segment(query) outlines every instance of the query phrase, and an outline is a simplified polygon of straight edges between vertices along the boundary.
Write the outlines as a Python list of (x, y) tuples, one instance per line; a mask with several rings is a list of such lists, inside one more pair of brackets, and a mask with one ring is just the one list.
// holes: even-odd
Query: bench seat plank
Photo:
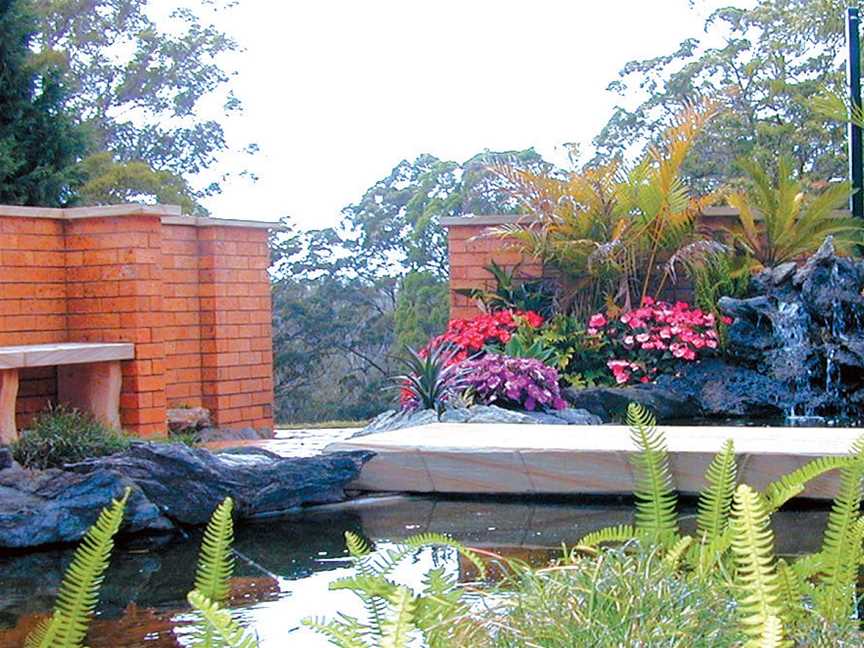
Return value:
[(0, 347), (0, 369), (6, 369), (47, 366), (130, 360), (134, 358), (134, 345), (130, 343), (58, 343), (52, 344), (9, 346)]

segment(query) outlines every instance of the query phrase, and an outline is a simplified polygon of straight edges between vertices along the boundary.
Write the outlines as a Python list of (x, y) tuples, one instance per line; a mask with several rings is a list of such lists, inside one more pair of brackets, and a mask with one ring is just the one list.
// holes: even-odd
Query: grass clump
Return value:
[(42, 412), (34, 419), (32, 429), (24, 432), (21, 437), (11, 445), (13, 455), (16, 461), (25, 467), (35, 469), (53, 468), (95, 457), (110, 455), (128, 449), (131, 440), (124, 434), (105, 425), (87, 413), (63, 406), (56, 406)]

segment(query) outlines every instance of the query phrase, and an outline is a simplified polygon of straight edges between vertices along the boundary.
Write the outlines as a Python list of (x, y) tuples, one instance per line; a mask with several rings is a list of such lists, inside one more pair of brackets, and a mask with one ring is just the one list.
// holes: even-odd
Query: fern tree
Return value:
[(75, 552), (70, 566), (64, 576), (52, 616), (38, 627), (25, 641), (25, 648), (77, 648), (82, 646), (91, 620), (98, 602), (99, 593), (114, 545), (114, 538), (122, 523), (126, 504), (131, 491), (128, 487), (122, 497), (101, 511), (95, 523), (87, 532)]

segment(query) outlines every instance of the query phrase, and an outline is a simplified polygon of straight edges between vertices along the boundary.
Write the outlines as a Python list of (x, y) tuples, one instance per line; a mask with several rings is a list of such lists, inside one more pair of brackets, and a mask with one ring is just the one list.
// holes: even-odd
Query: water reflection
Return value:
[[(360, 615), (359, 603), (351, 593), (328, 591), (330, 581), (350, 573), (344, 545), (344, 531), (351, 530), (377, 542), (384, 543), (427, 531), (446, 533), (465, 543), (536, 563), (556, 557), (562, 543), (571, 544), (585, 533), (610, 525), (632, 522), (632, 508), (628, 503), (588, 500), (549, 501), (407, 498), (393, 497), (374, 499), (241, 525), (236, 530), (236, 575), (232, 583), (231, 604), (242, 621), (257, 629), (262, 646), (284, 646), (289, 637), (293, 644), (312, 647), (329, 645), (300, 624), (306, 617), (333, 617), (338, 610)], [(200, 536), (194, 533), (187, 540), (163, 546), (119, 546), (103, 586), (101, 603), (90, 639), (91, 648), (182, 646), (188, 634), (189, 617), (185, 597), (192, 583)], [(70, 556), (70, 551), (48, 551), (0, 558), (0, 647), (20, 646), (24, 635), (51, 606)], [(820, 540), (825, 513), (817, 509), (779, 513), (775, 522), (779, 553), (812, 552)], [(439, 563), (466, 579), (472, 577), (450, 552), (425, 552), (406, 562), (396, 575), (405, 583), (418, 583), (424, 571)]]

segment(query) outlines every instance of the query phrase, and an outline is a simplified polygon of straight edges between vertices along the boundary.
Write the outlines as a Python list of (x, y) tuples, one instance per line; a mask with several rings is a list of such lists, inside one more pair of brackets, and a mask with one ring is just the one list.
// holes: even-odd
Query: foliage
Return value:
[(114, 538), (122, 523), (126, 504), (131, 490), (127, 488), (122, 497), (101, 511), (95, 523), (88, 530), (74, 554), (60, 586), (55, 607), (50, 619), (38, 626), (27, 638), (25, 648), (79, 648), (83, 645), (91, 619), (95, 611), (104, 574), (109, 564)]
[(501, 267), (493, 260), (485, 269), (492, 275), (496, 285), (494, 290), (476, 288), (464, 289), (456, 289), (456, 293), (464, 295), (479, 302), (485, 311), (490, 312), (501, 310), (510, 310), (533, 311), (546, 318), (553, 314), (556, 296), (555, 291), (550, 282), (542, 279), (524, 279), (518, 277), (519, 264), (509, 269)]
[[(528, 326), (520, 326), (500, 350), (504, 356), (516, 358), (531, 358), (539, 361), (547, 365), (553, 366), (557, 358), (557, 350), (538, 336), (538, 329)], [(499, 351), (493, 344), (486, 347), (488, 352), (495, 353)]]
[(407, 348), (408, 357), (398, 358), (408, 372), (391, 378), (400, 392), (400, 403), (404, 409), (431, 409), (439, 413), (443, 411), (448, 402), (459, 394), (465, 388), (463, 366), (453, 360), (459, 351), (444, 345), (419, 352)]
[(833, 212), (844, 206), (849, 196), (850, 186), (847, 182), (832, 183), (821, 193), (813, 197), (804, 195), (802, 182), (796, 178), (789, 160), (781, 158), (774, 181), (757, 163), (743, 159), (738, 163), (748, 174), (749, 186), (746, 192), (731, 194), (728, 199), (730, 204), (739, 210), (737, 226), (730, 231), (736, 243), (741, 246), (755, 268), (772, 267), (784, 262), (795, 260), (815, 251), (827, 236), (832, 235), (839, 244), (861, 242), (864, 226), (855, 217), (838, 215)]
[(648, 296), (640, 308), (625, 312), (616, 318), (598, 313), (590, 317), (588, 333), (598, 335), (608, 341), (606, 347), (611, 358), (607, 363), (615, 378), (616, 384), (625, 384), (631, 381), (650, 382), (661, 373), (674, 371), (680, 361), (691, 362), (716, 350), (719, 345), (719, 335), (716, 327), (717, 321), (713, 313), (704, 313), (699, 309), (694, 309), (684, 302), (678, 302), (673, 305), (666, 302), (656, 302)]
[(589, 333), (581, 320), (573, 316), (557, 314), (537, 333), (536, 338), (539, 343), (554, 349), (554, 358), (551, 364), (557, 368), (563, 381), (575, 387), (591, 387), (603, 384), (610, 384), (614, 382), (606, 364), (608, 357), (608, 340), (596, 333)]
[(214, 511), (205, 530), (199, 554), (194, 589), (208, 599), (217, 603), (224, 603), (227, 599), (229, 591), (229, 580), (234, 568), (234, 564), (231, 546), (233, 542), (233, 501), (229, 496)]
[[(139, 188), (142, 178), (169, 177), (172, 186), (185, 186), (183, 179), (210, 168), (221, 153), (229, 149), (222, 122), (200, 117), (203, 102), (221, 101), (226, 115), (242, 110), (241, 103), (228, 88), (232, 72), (223, 67), (222, 57), (240, 49), (237, 43), (206, 20), (203, 13), (181, 5), (173, 7), (169, 14), (157, 21), (147, 0), (38, 0), (33, 3), (40, 17), (35, 44), (42, 58), (60, 62), (69, 95), (69, 107), (87, 129), (96, 153), (109, 152), (116, 166), (91, 165), (103, 173), (91, 175), (90, 182), (100, 189), (92, 195), (111, 198)], [(231, 4), (216, 0), (206, 8), (224, 14)], [(196, 195), (202, 195), (219, 189), (216, 183)], [(254, 145), (245, 148), (249, 153), (255, 150)], [(145, 166), (155, 175), (146, 173)]]
[(465, 382), (475, 402), (513, 407), (533, 411), (537, 409), (564, 409), (567, 405), (561, 396), (558, 383), (560, 377), (555, 369), (547, 366), (538, 360), (529, 358), (515, 358), (489, 353), (478, 359), (464, 361), (460, 364), (465, 377)]
[(197, 590), (191, 590), (187, 596), (188, 602), (200, 616), (208, 631), (205, 638), (198, 641), (194, 644), (195, 648), (257, 648), (258, 643), (254, 636), (247, 633), (240, 627), (227, 610), (222, 609), (219, 604), (209, 599)]
[(600, 159), (612, 159), (636, 147), (656, 142), (670, 118), (696, 97), (705, 97), (721, 103), (723, 110), (706, 127), (684, 165), (683, 173), (694, 181), (696, 190), (705, 191), (718, 187), (738, 175), (733, 162), (744, 156), (764, 165), (771, 164), (779, 154), (793, 157), (795, 167), (816, 179), (846, 176), (846, 137), (840, 124), (825, 119), (812, 106), (812, 97), (825, 92), (843, 93), (845, 82), (845, 42), (843, 17), (847, 3), (840, 0), (759, 0), (745, 7), (724, 6), (711, 13), (700, 32), (682, 41), (675, 49), (655, 57), (628, 62), (608, 88), (623, 100), (595, 140)]
[(432, 337), (446, 328), (449, 314), (449, 283), (428, 271), (411, 271), (402, 278), (397, 293), (394, 315), (395, 348), (411, 347), (420, 348)]
[(477, 355), (488, 345), (496, 346), (507, 344), (516, 331), (523, 326), (537, 329), (542, 325), (544, 319), (536, 313), (506, 310), (502, 310), (489, 313), (482, 313), (468, 319), (451, 319), (444, 333), (432, 339), (427, 346), (431, 349), (446, 345), (454, 348), (457, 352), (453, 359), (457, 363)]
[(13, 456), (22, 466), (39, 469), (61, 467), (65, 464), (78, 462), (88, 458), (108, 455), (125, 450), (130, 444), (129, 438), (122, 433), (107, 427), (88, 413), (58, 405), (37, 415), (33, 420), (32, 429), (24, 432), (12, 445)]
[(445, 575), (443, 568), (434, 569), (426, 575), (423, 592), (418, 594), (388, 578), (398, 564), (421, 549), (429, 547), (442, 547), (454, 550), (476, 567), (481, 576), (485, 573), (484, 564), (474, 552), (446, 536), (438, 534), (424, 534), (407, 538), (398, 548), (375, 553), (365, 541), (351, 532), (346, 532), (346, 541), (357, 575), (340, 579), (331, 584), (330, 589), (352, 591), (362, 600), (368, 618), (364, 621), (341, 613), (339, 618), (328, 622), (321, 619), (309, 620), (305, 623), (330, 639), (335, 645), (347, 648), (407, 648), (418, 634), (423, 634), (430, 648), (444, 648), (457, 645), (473, 645), (471, 627), (454, 626), (453, 620), (467, 615), (470, 608), (454, 581)]
[(696, 138), (713, 113), (711, 108), (689, 107), (680, 112), (658, 146), (652, 147), (638, 164), (626, 172), (616, 161), (561, 178), (552, 174), (535, 174), (499, 165), (498, 172), (509, 182), (513, 192), (531, 218), (530, 222), (498, 227), (493, 231), (523, 253), (540, 259), (560, 270), (566, 289), (562, 301), (573, 313), (585, 317), (611, 303), (624, 308), (640, 303), (647, 296), (661, 294), (667, 280), (661, 261), (696, 238), (695, 218), (715, 198), (711, 195), (698, 199), (691, 197), (683, 181), (682, 166)]
[(0, 203), (22, 205), (49, 206), (63, 206), (72, 200), (80, 178), (76, 165), (85, 148), (84, 132), (73, 124), (72, 112), (66, 108), (67, 90), (53, 61), (44, 57), (35, 58), (32, 51), (37, 26), (31, 3), (24, 0), (0, 0), (0, 95)]

